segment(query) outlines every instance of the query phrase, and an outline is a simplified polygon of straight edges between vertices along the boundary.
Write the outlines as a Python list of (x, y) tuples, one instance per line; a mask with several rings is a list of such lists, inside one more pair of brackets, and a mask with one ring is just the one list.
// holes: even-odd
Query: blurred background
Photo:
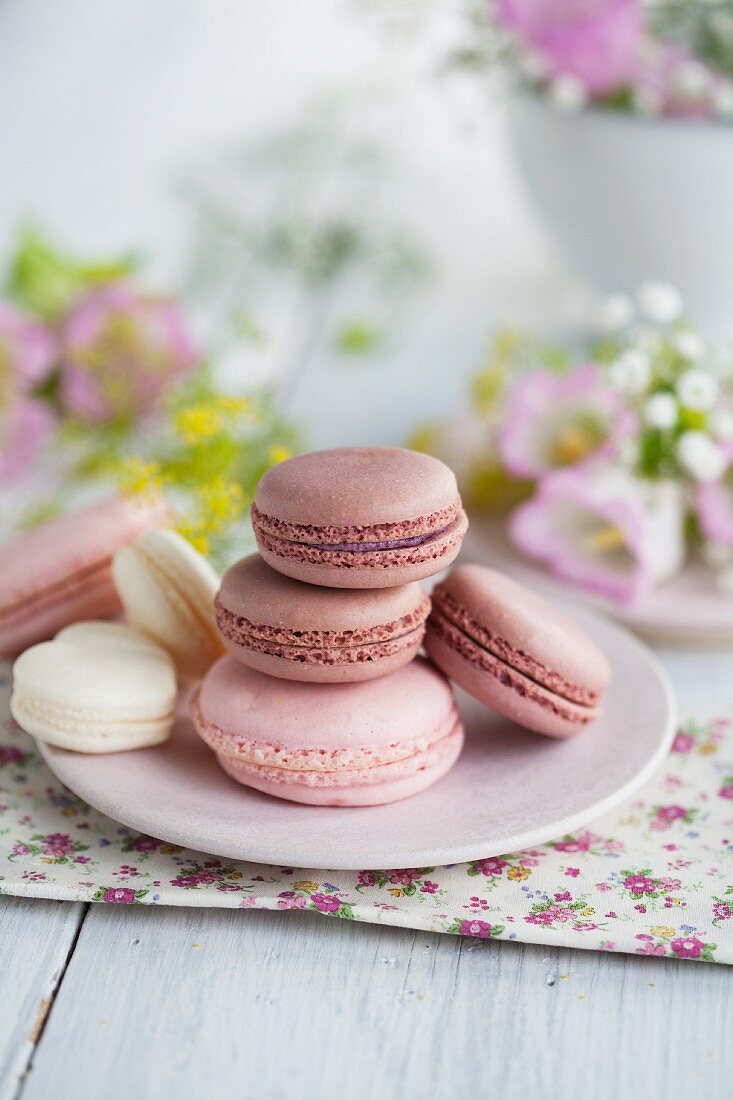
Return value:
[[(363, 442), (402, 442), (414, 424), (462, 400), (466, 378), (480, 366), (494, 324), (515, 321), (558, 330), (578, 315), (580, 291), (529, 205), (508, 154), (502, 95), (490, 94), (483, 79), (446, 66), (446, 57), (465, 35), (465, 8), (426, 0), (389, 3), (348, 0), (218, 0), (214, 9), (191, 0), (109, 2), (4, 0), (0, 7), (0, 116), (6, 166), (0, 178), (0, 229), (5, 250), (12, 248), (21, 222), (38, 220), (54, 240), (77, 252), (98, 255), (140, 251), (149, 283), (189, 292), (207, 339), (228, 309), (235, 308), (267, 339), (241, 344), (226, 366), (241, 382), (252, 383), (279, 371), (295, 373), (289, 405), (314, 445)], [(281, 257), (248, 258), (247, 242), (274, 222), (281, 215), (346, 223), (366, 239), (332, 285), (304, 290)], [(402, 247), (404, 271), (392, 255)]]

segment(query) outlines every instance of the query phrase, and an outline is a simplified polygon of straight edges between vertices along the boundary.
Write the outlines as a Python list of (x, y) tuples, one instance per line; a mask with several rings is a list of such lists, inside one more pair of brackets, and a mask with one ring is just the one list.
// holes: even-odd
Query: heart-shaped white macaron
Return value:
[(158, 645), (126, 625), (107, 622), (82, 622), (62, 630), (53, 641), (41, 643), (25, 651), (16, 661), (13, 670), (13, 690), (10, 706), (14, 718), (23, 729), (46, 742), (70, 750), (92, 753), (113, 752), (156, 744), (166, 739), (172, 727), (176, 700), (175, 670), (168, 654)]

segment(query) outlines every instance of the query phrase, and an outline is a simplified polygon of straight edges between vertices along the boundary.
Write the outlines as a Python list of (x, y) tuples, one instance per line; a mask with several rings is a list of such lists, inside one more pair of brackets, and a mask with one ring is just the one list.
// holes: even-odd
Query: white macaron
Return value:
[(158, 744), (168, 737), (172, 728), (176, 701), (176, 678), (172, 661), (165, 650), (130, 627), (120, 623), (89, 621), (75, 624), (64, 629), (53, 640), (30, 647), (16, 661), (13, 668), (13, 687), (10, 708), (15, 721), (27, 732), (50, 744), (66, 749), (88, 753), (116, 752)]
[(215, 623), (214, 598), (219, 586), (219, 576), (203, 556), (184, 538), (167, 528), (158, 527), (147, 530), (133, 542), (117, 551), (112, 562), (113, 580), (128, 620), (135, 627), (161, 645), (173, 656), (181, 679), (199, 679), (224, 651)]

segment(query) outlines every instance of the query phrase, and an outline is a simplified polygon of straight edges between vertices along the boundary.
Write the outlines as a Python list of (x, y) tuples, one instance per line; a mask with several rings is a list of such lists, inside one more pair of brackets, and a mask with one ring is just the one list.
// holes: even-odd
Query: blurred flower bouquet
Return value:
[(130, 259), (90, 264), (60, 253), (35, 231), (27, 231), (8, 266), (5, 297), (0, 303), (0, 474), (5, 512), (11, 503), (10, 485), (19, 486), (20, 514), (11, 519), (27, 526), (61, 510), (92, 481), (103, 481), (129, 493), (161, 492), (172, 507), (180, 530), (204, 552), (221, 553), (262, 472), (289, 453), (296, 440), (293, 428), (280, 417), (271, 391), (226, 393), (218, 386), (206, 354), (197, 343), (183, 303), (170, 296), (154, 294), (139, 285)]
[(577, 109), (589, 103), (614, 109), (691, 120), (733, 118), (733, 5), (727, 0), (498, 0), (490, 0), (489, 19), (474, 19), (477, 46), (462, 51), (462, 58), (482, 67), (499, 63), (520, 86), (549, 97), (562, 109)]
[(470, 410), (462, 416), (419, 428), (411, 445), (439, 454), (457, 470), (468, 505), (504, 517), (512, 545), (559, 577), (623, 604), (632, 604), (681, 570), (689, 554), (700, 554), (714, 571), (722, 588), (733, 592), (733, 342), (709, 345), (684, 318), (679, 293), (668, 284), (648, 283), (641, 287), (634, 302), (621, 294), (607, 298), (594, 319), (596, 334), (589, 347), (576, 355), (515, 332), (501, 332), (495, 339), (487, 366), (473, 380)]

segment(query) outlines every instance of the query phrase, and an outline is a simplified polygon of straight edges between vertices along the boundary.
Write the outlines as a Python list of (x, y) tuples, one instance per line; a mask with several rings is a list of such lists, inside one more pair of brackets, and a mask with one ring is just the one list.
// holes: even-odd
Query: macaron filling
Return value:
[(425, 624), (430, 608), (430, 601), (426, 596), (416, 609), (393, 621), (367, 628), (335, 631), (321, 630), (301, 630), (256, 623), (227, 609), (217, 600), (215, 605), (217, 624), (223, 637), (235, 645), (271, 656), (299, 663), (323, 665), (366, 663), (418, 647), (424, 634)]
[(451, 506), (426, 515), (391, 523), (343, 526), (326, 525), (318, 526), (284, 521), (263, 513), (253, 503), (251, 511), (253, 525), (258, 533), (266, 533), (282, 541), (334, 551), (353, 552), (407, 548), (418, 545), (444, 534), (463, 517), (461, 501), (458, 497)]
[(399, 779), (435, 765), (458, 751), (462, 742), (463, 729), (456, 711), (452, 709), (431, 735), (418, 740), (406, 741), (397, 740), (387, 745), (343, 749), (287, 748), (274, 742), (255, 741), (229, 734), (203, 718), (199, 704), (198, 688), (189, 704), (194, 723), (201, 737), (212, 749), (230, 774), (252, 775), (270, 782), (316, 787), (366, 786)]
[[(599, 714), (596, 706), (579, 703), (542, 684), (482, 644), (444, 614), (441, 608), (434, 605), (429, 621), (429, 629), (433, 636), (440, 640), (446, 647), (471, 665), (492, 676), (504, 687), (572, 724), (584, 725), (594, 720)], [(512, 647), (505, 643), (507, 656)]]

